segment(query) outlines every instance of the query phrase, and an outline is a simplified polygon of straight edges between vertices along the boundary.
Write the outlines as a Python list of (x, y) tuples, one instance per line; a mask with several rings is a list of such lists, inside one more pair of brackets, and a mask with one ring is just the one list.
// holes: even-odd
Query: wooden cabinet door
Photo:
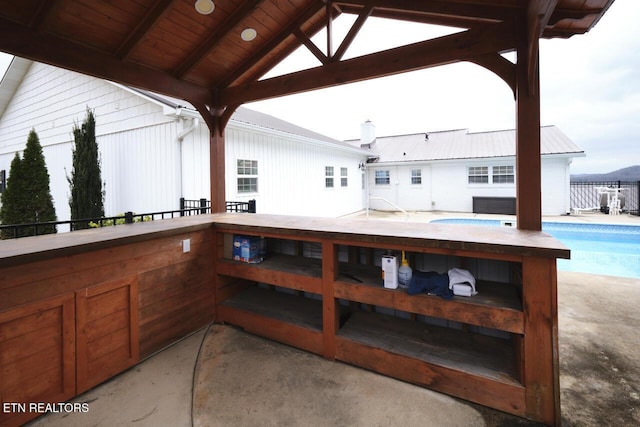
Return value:
[(74, 293), (69, 293), (57, 297), (25, 305), (0, 313), (0, 426), (19, 425), (25, 421), (40, 415), (29, 407), (30, 402), (49, 403), (63, 402), (75, 396), (75, 324)]
[(133, 365), (139, 361), (138, 310), (138, 295), (137, 276), (131, 276), (90, 287), (76, 292), (77, 348), (77, 383), (78, 393), (85, 391)]

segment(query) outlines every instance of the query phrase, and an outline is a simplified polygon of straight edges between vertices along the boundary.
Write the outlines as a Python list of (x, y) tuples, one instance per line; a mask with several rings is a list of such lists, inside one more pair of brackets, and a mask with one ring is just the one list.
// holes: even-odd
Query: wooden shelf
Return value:
[(481, 281), (477, 283), (478, 295), (471, 297), (454, 297), (450, 300), (446, 300), (440, 297), (423, 294), (419, 295), (408, 295), (404, 289), (386, 289), (381, 286), (380, 267), (348, 264), (340, 263), (340, 272), (337, 281), (334, 285), (335, 297), (378, 306), (382, 306), (418, 314), (446, 319), (520, 334), (524, 333), (524, 320), (521, 301), (515, 287), (510, 284)]
[[(568, 257), (569, 251), (546, 233), (523, 231), (502, 227), (423, 225), (294, 217), (255, 214), (247, 216), (216, 215), (216, 295), (217, 319), (240, 326), (253, 333), (322, 355), (326, 358), (339, 360), (513, 414), (549, 424), (559, 424), (559, 369), (557, 335), (557, 294), (556, 259)], [(471, 266), (492, 279), (477, 281), (478, 296), (445, 298), (423, 294), (411, 296), (402, 289), (383, 289), (379, 266), (338, 262), (345, 248), (358, 248), (396, 250), (447, 257), (443, 265), (459, 265), (465, 257)], [(244, 233), (271, 238), (319, 243), (322, 259), (272, 254), (263, 263), (250, 265), (224, 259), (224, 235), (230, 233)], [(358, 303), (459, 323), (449, 328), (403, 318), (358, 310)], [(313, 299), (251, 287), (254, 281), (319, 295), (322, 299)], [(344, 318), (345, 301), (353, 313)], [(349, 259), (358, 258), (354, 249)]]
[(247, 331), (298, 347), (317, 354), (322, 354), (323, 343), (322, 338), (323, 321), (322, 312), (322, 301), (265, 289), (257, 287), (251, 287), (227, 299), (218, 306), (218, 315), (220, 320), (239, 326)]
[(524, 414), (524, 387), (519, 381), (512, 343), (507, 340), (435, 326), (376, 313), (357, 312), (353, 314), (336, 335), (336, 359), (420, 385), (514, 413)]
[(217, 266), (217, 273), (221, 274), (254, 281), (317, 294), (322, 294), (322, 275), (321, 260), (312, 258), (277, 254), (271, 254), (263, 261), (256, 264), (249, 264), (237, 261), (222, 259)]

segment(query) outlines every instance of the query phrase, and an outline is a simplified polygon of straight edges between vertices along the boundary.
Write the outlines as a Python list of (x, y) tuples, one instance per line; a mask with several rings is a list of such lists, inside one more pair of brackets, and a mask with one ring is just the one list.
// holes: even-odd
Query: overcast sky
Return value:
[[(603, 173), (640, 163), (640, 32), (634, 29), (634, 21), (640, 17), (640, 0), (617, 0), (591, 32), (565, 40), (541, 40), (540, 64), (541, 68), (542, 125), (555, 125), (587, 153), (587, 157), (574, 159), (571, 173)], [(376, 135), (382, 136), (465, 128), (472, 132), (515, 128), (515, 103), (508, 85), (490, 72), (473, 64), (461, 63), (245, 105), (339, 140), (360, 138), (360, 123), (370, 119), (376, 127)], [(374, 19), (369, 19), (344, 58), (352, 57), (446, 34), (455, 30)], [(302, 47), (269, 76), (320, 65), (318, 61)], [(346, 32), (353, 18), (346, 17), (335, 23), (336, 33)], [(0, 53), (0, 75), (12, 57)], [(318, 45), (324, 46), (323, 35), (319, 36)]]
[[(541, 72), (541, 125), (555, 125), (587, 153), (587, 157), (574, 159), (571, 173), (603, 173), (640, 163), (640, 33), (635, 26), (640, 15), (640, 0), (617, 0), (590, 33), (569, 39), (542, 40), (540, 56)], [(462, 63), (251, 104), (246, 107), (259, 110), (340, 140), (359, 138), (361, 123), (369, 119), (375, 124), (377, 136), (382, 136), (464, 128), (472, 132), (515, 128), (515, 104), (512, 93), (505, 83), (489, 71), (470, 63)], [(416, 25), (369, 20), (350, 49), (352, 57), (374, 50), (388, 48), (444, 34), (443, 29), (429, 29)], [(318, 66), (315, 60), (304, 48), (290, 62), (297, 64), (306, 62), (307, 66)], [(287, 68), (283, 63), (283, 69), (291, 71), (296, 65)]]

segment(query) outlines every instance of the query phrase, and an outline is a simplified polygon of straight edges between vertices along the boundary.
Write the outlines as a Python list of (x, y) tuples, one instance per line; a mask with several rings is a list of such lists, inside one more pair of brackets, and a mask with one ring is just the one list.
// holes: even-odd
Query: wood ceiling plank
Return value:
[(220, 41), (225, 36), (242, 21), (248, 17), (251, 13), (263, 0), (246, 0), (221, 26), (207, 36), (194, 51), (183, 60), (178, 68), (174, 69), (173, 74), (177, 77), (182, 77), (217, 45)]
[(292, 47), (285, 50), (285, 55), (272, 54), (286, 39), (290, 37), (296, 29), (300, 28), (303, 23), (306, 22), (324, 8), (324, 2), (320, 0), (312, 3), (301, 13), (293, 20), (281, 29), (276, 36), (272, 38), (250, 57), (247, 58), (223, 79), (217, 82), (216, 87), (223, 88), (227, 87), (239, 79), (260, 61), (271, 56), (270, 60), (264, 62), (264, 65), (257, 74), (251, 75), (248, 79), (257, 79), (268, 72), (272, 68), (280, 62), (283, 56), (287, 56), (294, 50), (300, 46), (299, 42)]
[(30, 25), (34, 15), (34, 11), (38, 10), (41, 7), (42, 3), (46, 3), (46, 0), (3, 0), (2, 4), (2, 8), (0, 8), (0, 14), (7, 19), (24, 25)]
[(80, 3), (72, 5), (62, 2), (55, 14), (55, 19), (50, 19), (51, 23), (47, 30), (61, 37), (88, 45), (107, 52), (115, 51), (120, 42), (125, 38), (129, 30), (129, 26), (124, 20), (120, 10), (114, 10), (112, 15), (106, 15), (104, 10), (100, 11), (86, 4)]
[(121, 45), (120, 45), (115, 53), (116, 57), (123, 59), (127, 57), (130, 53), (153, 27), (155, 26), (171, 4), (173, 0), (158, 0), (153, 6), (137, 23)]
[(30, 27), (36, 31), (46, 31), (50, 24), (61, 2), (57, 0), (48, 1), (46, 0), (39, 0), (33, 9), (34, 12), (31, 16), (28, 25)]
[(28, 27), (0, 18), (0, 50), (27, 58), (97, 77), (179, 98), (186, 99), (200, 100), (206, 103), (210, 101), (209, 91), (205, 88), (177, 79), (165, 73), (141, 64), (121, 61), (109, 54), (92, 49), (82, 44), (49, 34), (37, 33), (32, 32)]

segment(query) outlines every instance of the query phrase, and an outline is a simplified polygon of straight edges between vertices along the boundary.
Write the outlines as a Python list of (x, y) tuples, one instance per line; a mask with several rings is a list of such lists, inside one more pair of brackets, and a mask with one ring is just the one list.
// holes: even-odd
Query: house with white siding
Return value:
[[(361, 125), (361, 140), (346, 141), (369, 152), (369, 159), (366, 165), (368, 193), (371, 197), (369, 208), (381, 210), (396, 210), (398, 206), (408, 211), (437, 211), (495, 213), (515, 213), (516, 181), (515, 164), (515, 131), (511, 130), (471, 133), (466, 129), (381, 137), (375, 137), (375, 127), (370, 121)], [(542, 126), (541, 132), (542, 215), (561, 215), (570, 212), (570, 166), (573, 158), (585, 156), (584, 152), (555, 126)]]
[[(375, 126), (368, 121), (361, 126), (361, 140), (341, 142), (262, 113), (239, 107), (225, 130), (226, 199), (233, 201), (256, 200), (258, 213), (267, 213), (337, 217), (367, 208), (386, 210), (515, 213), (515, 134), (513, 130), (471, 133), (467, 129), (380, 137), (375, 137)], [(40, 139), (50, 176), (52, 194), (59, 220), (70, 219), (68, 177), (72, 167), (73, 124), (83, 122), (87, 107), (94, 111), (106, 195), (105, 212), (109, 216), (128, 211), (143, 213), (179, 209), (179, 198), (194, 199), (209, 198), (209, 131), (195, 108), (184, 101), (163, 96), (20, 58), (14, 59), (0, 84), (0, 173), (8, 174), (13, 156), (24, 149), (29, 131), (34, 127)], [(570, 166), (572, 157), (584, 156), (584, 152), (555, 126), (541, 127), (542, 214), (556, 215), (570, 212)]]
[[(67, 178), (72, 168), (73, 125), (84, 120), (87, 108), (93, 109), (96, 119), (96, 136), (101, 157), (102, 177), (105, 184), (105, 213), (109, 216), (128, 211), (143, 213), (179, 209), (179, 198), (197, 199), (210, 197), (209, 163), (209, 131), (197, 111), (184, 101), (157, 95), (59, 68), (15, 57), (0, 84), (0, 170), (8, 174), (15, 153), (24, 150), (28, 133), (33, 127), (39, 136), (50, 177), (51, 189), (58, 218), (64, 220), (70, 217), (68, 199), (70, 192)], [(269, 213), (334, 217), (362, 210), (364, 206), (361, 172), (358, 166), (368, 158), (366, 151), (258, 112), (241, 107), (232, 117), (226, 129), (226, 199), (236, 201), (255, 199), (258, 213)]]

